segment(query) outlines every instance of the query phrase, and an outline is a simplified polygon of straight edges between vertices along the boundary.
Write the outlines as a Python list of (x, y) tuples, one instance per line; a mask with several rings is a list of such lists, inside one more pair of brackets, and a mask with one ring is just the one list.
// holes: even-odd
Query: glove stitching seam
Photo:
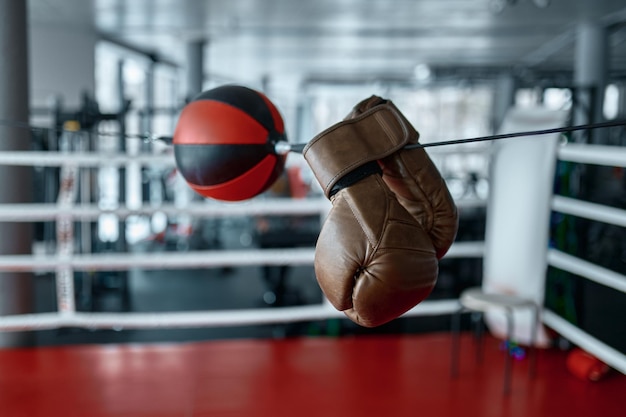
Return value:
[[(347, 198), (344, 197), (344, 200), (348, 206), (350, 210), (353, 215), (353, 218), (356, 220), (360, 227), (368, 242), (371, 247), (375, 247), (370, 238), (370, 237), (366, 231), (363, 224), (360, 219), (357, 215), (354, 209), (352, 204), (351, 199)], [(367, 259), (363, 262), (367, 261)]]
[[(417, 175), (408, 177), (415, 185), (417, 189), (421, 192), (422, 196), (422, 200), (426, 202), (425, 206), (429, 210), (425, 210), (427, 224), (422, 226), (427, 232), (430, 236), (434, 226), (434, 208), (431, 199), (429, 199), (425, 191), (421, 185), (416, 179)], [(405, 160), (404, 156), (408, 155), (411, 151), (410, 150), (406, 152), (401, 152), (399, 156), (405, 166), (410, 166), (410, 161)], [(421, 149), (415, 149), (418, 151), (424, 151)], [(417, 169), (421, 172), (421, 167)]]
[[(399, 125), (401, 130), (401, 136), (399, 142), (395, 146), (402, 145), (402, 146), (406, 145), (409, 141), (409, 133), (408, 129), (403, 120), (395, 109), (391, 107), (386, 106), (386, 109), (392, 114)], [(387, 133), (388, 139), (396, 136), (392, 134), (390, 125), (385, 118), (377, 117), (380, 115), (375, 113), (375, 117), (381, 126), (383, 130)], [(381, 156), (381, 159), (399, 150), (400, 149), (396, 149), (388, 154)]]

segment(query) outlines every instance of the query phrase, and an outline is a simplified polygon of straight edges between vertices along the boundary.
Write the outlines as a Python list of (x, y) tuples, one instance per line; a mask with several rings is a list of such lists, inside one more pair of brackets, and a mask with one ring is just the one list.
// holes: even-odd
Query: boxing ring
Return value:
[[(231, 326), (327, 319), (344, 316), (325, 302), (319, 305), (254, 310), (159, 313), (86, 313), (74, 309), (72, 273), (76, 271), (125, 270), (130, 268), (161, 269), (205, 268), (252, 265), (309, 265), (313, 262), (314, 248), (285, 249), (201, 251), (179, 253), (137, 254), (128, 253), (106, 254), (0, 255), (0, 271), (15, 272), (57, 272), (57, 303), (60, 309), (55, 313), (15, 315), (0, 317), (0, 330), (5, 331), (38, 330), (66, 327), (109, 328), (152, 328), (175, 327)], [(145, 206), (137, 209), (120, 208), (113, 210), (102, 210), (95, 205), (55, 204), (7, 204), (0, 206), (0, 221), (92, 221), (105, 212), (123, 218), (133, 215), (150, 215), (158, 211), (169, 215), (182, 213), (200, 217), (256, 216), (261, 215), (324, 215), (331, 205), (325, 198), (297, 200), (260, 200), (238, 204), (208, 205), (197, 202), (181, 207), (166, 204), (158, 207)], [(172, 155), (135, 155), (121, 154), (105, 155), (94, 153), (72, 153), (70, 162), (65, 152), (2, 152), (0, 156), (0, 164), (37, 166), (76, 167), (124, 166), (132, 163), (173, 165)], [(626, 292), (626, 276), (551, 248), (547, 250), (549, 265), (581, 276), (622, 292)], [(570, 143), (558, 148), (558, 159), (564, 161), (626, 168), (626, 149), (616, 147)], [(552, 200), (552, 211), (624, 227), (626, 223), (626, 210), (555, 195)], [(626, 374), (626, 357), (580, 331), (547, 309), (543, 316), (544, 323), (574, 342), (593, 352), (622, 372)], [(449, 314), (457, 309), (457, 300), (427, 301), (408, 312), (408, 316)], [(481, 257), (484, 250), (484, 242), (456, 242), (445, 257)], [(484, 204), (481, 200), (459, 200), (459, 210)], [(60, 269), (66, 270), (67, 274), (59, 274)]]
[[(44, 404), (56, 404), (58, 410), (75, 410), (59, 403), (69, 393), (61, 385), (81, 391), (81, 381), (92, 378), (91, 384), (99, 384), (98, 399), (85, 400), (96, 394), (84, 394), (85, 405), (110, 409), (90, 409), (89, 415), (177, 415), (192, 403), (197, 415), (244, 415), (283, 415), (298, 402), (301, 415), (319, 415), (330, 408), (367, 414), (375, 410), (393, 415), (409, 415), (422, 407), (424, 416), (461, 413), (471, 401), (489, 401), (478, 393), (499, 392), (501, 365), (497, 340), (489, 338), (487, 351), (488, 371), (481, 371), (482, 383), (473, 378), (449, 381), (447, 360), (436, 361), (434, 352), (448, 352), (449, 335), (437, 334), (419, 337), (409, 336), (330, 340), (326, 339), (222, 341), (195, 344), (116, 347), (72, 347), (73, 367), (46, 365), (43, 378), (53, 382), (42, 388), (50, 392), (39, 399)], [(253, 265), (312, 265), (315, 248), (201, 251), (149, 254), (74, 254), (71, 249), (51, 255), (0, 255), (0, 272), (56, 272), (57, 312), (0, 316), (0, 332), (33, 331), (71, 327), (90, 329), (142, 329), (240, 326), (320, 320), (345, 317), (324, 300), (318, 305), (233, 310), (154, 313), (88, 313), (75, 310), (73, 272), (131, 269), (168, 270)], [(325, 215), (331, 206), (326, 199), (282, 200), (261, 200), (235, 204), (209, 205), (195, 202), (183, 207), (168, 205), (103, 210), (94, 205), (69, 204), (61, 198), (56, 204), (6, 204), (0, 206), (0, 222), (94, 221), (103, 213), (113, 214), (122, 219), (132, 215), (149, 215), (158, 212), (216, 218), (265, 215)], [(65, 153), (1, 152), (0, 164), (31, 166), (56, 166), (70, 172), (78, 167), (126, 166), (130, 164), (174, 164), (171, 155), (146, 155), (73, 153), (70, 161)], [(547, 309), (542, 314), (543, 324), (626, 375), (626, 356)], [(551, 248), (547, 248), (547, 264), (619, 291), (626, 292), (626, 276)], [(557, 158), (562, 161), (626, 168), (626, 148), (571, 143), (557, 148)], [(533, 383), (517, 383), (511, 402), (471, 407), (479, 415), (538, 415), (551, 409), (550, 402), (538, 401)], [(626, 226), (626, 210), (554, 195), (550, 204), (553, 211), (622, 227)], [(550, 393), (553, 399), (562, 394), (561, 411), (569, 407), (570, 416), (599, 411), (585, 402), (571, 401), (571, 383), (561, 366), (563, 357), (547, 352), (541, 355), (539, 372), (560, 375), (549, 383), (563, 385)], [(28, 374), (30, 353), (0, 350), (0, 366), (4, 371), (0, 384), (5, 387), (11, 372)], [(586, 388), (585, 395), (608, 415), (618, 406), (613, 401), (624, 387), (623, 378), (603, 390)], [(425, 300), (404, 316), (447, 315), (458, 310), (458, 299)], [(485, 253), (485, 242), (455, 242), (446, 258), (481, 258)], [(336, 389), (345, 394), (347, 385), (363, 388), (342, 398), (333, 395), (302, 410), (303, 390), (331, 391)], [(38, 359), (62, 364), (67, 354), (60, 350), (39, 348)], [(481, 200), (458, 200), (459, 210), (486, 204)], [(429, 387), (436, 390), (427, 395), (416, 395), (411, 386)], [(158, 377), (169, 373), (181, 383), (174, 387)], [(30, 415), (58, 415), (29, 405)], [(193, 384), (205, 384), (203, 399), (189, 397), (200, 389)], [(22, 383), (30, 390), (43, 389), (33, 381)], [(116, 405), (125, 390), (133, 394)], [(222, 373), (235, 374), (241, 386), (235, 386), (235, 379)], [(334, 375), (329, 387), (324, 373)], [(369, 377), (383, 380), (364, 384)], [(365, 399), (355, 407), (355, 396)], [(346, 365), (336, 361), (350, 357)], [(529, 395), (537, 404), (528, 404)], [(427, 374), (443, 376), (437, 379)]]

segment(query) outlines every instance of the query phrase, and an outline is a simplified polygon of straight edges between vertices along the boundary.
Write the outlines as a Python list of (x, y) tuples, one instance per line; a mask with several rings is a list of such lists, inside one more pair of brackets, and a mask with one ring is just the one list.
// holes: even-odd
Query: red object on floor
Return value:
[(477, 365), (469, 335), (463, 335), (460, 374), (454, 380), (450, 375), (450, 357), (451, 339), (447, 333), (423, 335), (331, 338), (307, 338), (276, 340), (232, 340), (182, 344), (74, 346), (0, 350), (0, 417), (97, 417), (272, 416), (360, 416), (438, 416), (478, 416), (482, 417), (523, 416), (590, 416), (615, 417), (623, 415), (623, 396), (626, 391), (626, 376), (615, 373), (594, 385), (572, 377), (566, 366), (567, 353), (553, 350), (539, 352), (537, 375), (535, 379), (528, 378), (528, 359), (514, 362), (512, 393), (508, 396), (502, 395), (504, 357), (496, 339), (485, 338), (483, 364)]
[(587, 381), (598, 381), (603, 378), (606, 377), (610, 369), (608, 366), (597, 358), (579, 348), (574, 348), (569, 353), (567, 357), (567, 365), (568, 369), (572, 374), (581, 379)]

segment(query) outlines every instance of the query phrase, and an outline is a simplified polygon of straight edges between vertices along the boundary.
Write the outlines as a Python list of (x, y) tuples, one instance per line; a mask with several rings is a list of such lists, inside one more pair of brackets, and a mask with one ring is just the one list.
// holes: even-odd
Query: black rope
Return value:
[[(513, 138), (517, 137), (541, 135), (557, 133), (566, 133), (576, 131), (621, 126), (626, 126), (626, 120), (616, 120), (607, 122), (587, 124), (556, 128), (500, 134), (470, 138), (450, 140), (423, 144), (419, 143), (407, 145), (402, 149), (412, 149), (451, 145), (456, 144), (460, 144)], [(290, 149), (292, 152), (301, 153), (306, 145), (306, 143), (300, 144), (293, 144)]]
[[(15, 121), (13, 120), (0, 119), (0, 125), (9, 127), (13, 127), (21, 129), (25, 129), (33, 131), (53, 131), (57, 133), (70, 132), (76, 133), (77, 132), (84, 132), (101, 136), (112, 136), (110, 137), (120, 136), (119, 133), (99, 130), (89, 130), (85, 129), (73, 130), (68, 130), (61, 127), (46, 127), (34, 126), (26, 122)], [(125, 134), (124, 137), (134, 139), (141, 139), (145, 141), (163, 140), (164, 141), (171, 144), (172, 138), (168, 137), (154, 137), (153, 135), (145, 133), (147, 134)]]
[(559, 133), (566, 133), (576, 131), (621, 126), (626, 126), (626, 120), (617, 120), (615, 121), (577, 125), (564, 127), (530, 131), (526, 131), (471, 138), (453, 140), (422, 144), (415, 144), (407, 145), (404, 149), (422, 148), (458, 144), (505, 139), (526, 136), (532, 136)]

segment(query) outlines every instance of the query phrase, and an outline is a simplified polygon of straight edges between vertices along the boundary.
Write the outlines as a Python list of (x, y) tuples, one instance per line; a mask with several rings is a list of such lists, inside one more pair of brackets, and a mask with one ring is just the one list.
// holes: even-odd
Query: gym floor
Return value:
[(450, 357), (451, 339), (449, 333), (432, 333), (423, 335), (390, 335), (343, 337), (301, 337), (278, 339), (246, 339), (180, 343), (90, 345), (0, 350), (0, 416), (57, 417), (88, 416), (93, 417), (274, 416), (438, 416), (478, 416), (483, 417), (526, 416), (588, 416), (617, 417), (623, 415), (623, 395), (626, 390), (626, 377), (614, 372), (598, 382), (588, 382), (575, 378), (565, 367), (565, 351), (555, 349), (539, 351), (537, 374), (533, 379), (528, 376), (528, 359), (514, 362), (512, 392), (505, 396), (502, 391), (504, 356), (496, 339), (487, 338), (483, 346), (484, 357), (482, 365), (476, 363), (470, 335), (463, 335), (460, 373), (455, 379), (450, 376)]

